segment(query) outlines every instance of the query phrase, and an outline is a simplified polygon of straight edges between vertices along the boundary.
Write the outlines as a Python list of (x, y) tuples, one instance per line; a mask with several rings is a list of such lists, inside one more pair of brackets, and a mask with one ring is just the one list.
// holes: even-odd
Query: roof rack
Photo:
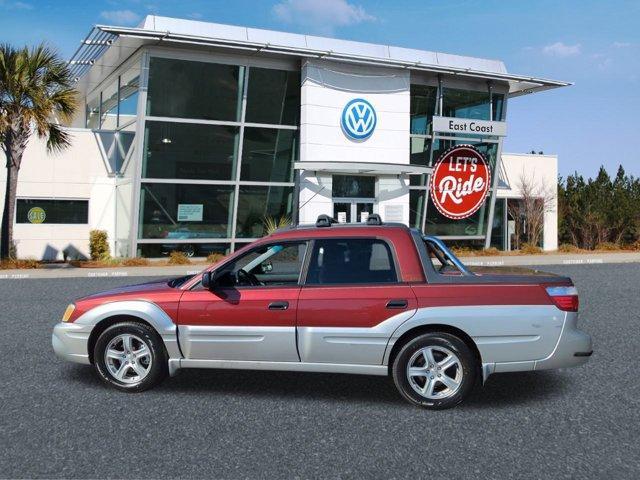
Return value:
[[(323, 227), (329, 227), (333, 224), (338, 223), (335, 219), (326, 214), (322, 214), (318, 216), (315, 226), (320, 228)], [(379, 214), (369, 214), (368, 219), (367, 217), (366, 225), (378, 226), (383, 225), (382, 219)]]
[(316, 227), (330, 227), (332, 223), (337, 223), (335, 219), (326, 214), (322, 214), (318, 216), (316, 223)]

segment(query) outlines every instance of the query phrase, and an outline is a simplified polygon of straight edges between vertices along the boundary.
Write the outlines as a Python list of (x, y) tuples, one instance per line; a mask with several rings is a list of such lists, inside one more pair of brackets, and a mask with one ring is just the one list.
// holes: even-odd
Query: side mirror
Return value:
[(202, 277), (202, 286), (206, 289), (210, 290), (215, 287), (221, 274), (214, 270), (215, 271), (207, 271), (203, 272)]

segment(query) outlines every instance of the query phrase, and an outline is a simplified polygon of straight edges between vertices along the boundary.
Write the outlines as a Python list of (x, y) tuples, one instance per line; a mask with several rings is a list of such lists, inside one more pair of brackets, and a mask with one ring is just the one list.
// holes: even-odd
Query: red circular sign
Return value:
[(490, 168), (484, 157), (477, 149), (470, 145), (459, 145), (448, 150), (436, 162), (430, 183), (430, 194), (433, 202), (442, 215), (457, 220), (469, 217), (481, 207), (489, 191), (490, 179)]

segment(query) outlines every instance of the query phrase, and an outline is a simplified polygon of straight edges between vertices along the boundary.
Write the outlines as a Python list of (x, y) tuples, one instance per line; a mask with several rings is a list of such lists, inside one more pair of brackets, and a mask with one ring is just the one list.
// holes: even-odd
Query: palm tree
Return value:
[(12, 249), (13, 241), (13, 228), (18, 175), (25, 149), (32, 133), (36, 133), (40, 138), (47, 138), (47, 151), (62, 150), (70, 144), (69, 135), (61, 127), (58, 121), (69, 122), (77, 109), (77, 91), (72, 88), (73, 78), (67, 63), (58, 56), (55, 51), (43, 44), (30, 49), (26, 47), (18, 49), (6, 44), (0, 44), (0, 143), (6, 155), (7, 181), (0, 240), (0, 258), (8, 258)]

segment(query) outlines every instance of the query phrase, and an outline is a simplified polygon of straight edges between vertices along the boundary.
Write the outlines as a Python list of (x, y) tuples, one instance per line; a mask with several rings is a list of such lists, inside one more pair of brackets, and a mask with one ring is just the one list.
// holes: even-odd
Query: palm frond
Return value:
[(37, 135), (47, 139), (47, 145), (50, 150), (59, 150), (69, 145), (69, 135), (61, 129), (59, 122), (70, 122), (79, 105), (76, 89), (73, 88), (73, 77), (67, 64), (54, 49), (43, 43), (31, 48), (16, 48), (8, 44), (0, 44), (0, 138), (9, 126), (19, 126), (19, 132), (25, 142), (34, 129)]
[(47, 150), (51, 152), (57, 152), (61, 151), (65, 148), (70, 145), (70, 136), (68, 132), (64, 130), (56, 124), (50, 124), (48, 129), (47, 140)]
[(291, 225), (291, 219), (287, 216), (281, 216), (278, 218), (271, 217), (266, 215), (263, 220), (264, 230), (265, 235), (269, 235), (273, 233), (277, 230), (285, 227)]

